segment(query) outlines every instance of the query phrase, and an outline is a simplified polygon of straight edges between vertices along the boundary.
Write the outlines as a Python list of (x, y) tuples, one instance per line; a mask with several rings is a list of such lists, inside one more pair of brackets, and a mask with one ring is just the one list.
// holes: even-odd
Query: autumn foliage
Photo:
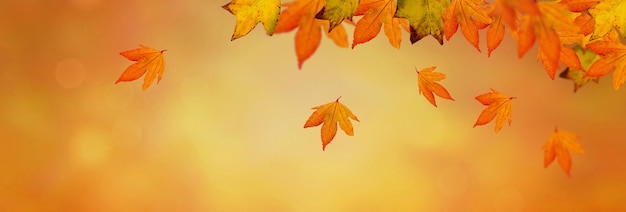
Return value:
[[(296, 30), (295, 37), (295, 47), (298, 69), (315, 53), (324, 34), (340, 47), (347, 48), (349, 44), (347, 28), (354, 29), (351, 48), (364, 44), (375, 38), (383, 31), (390, 45), (395, 48), (400, 48), (404, 33), (408, 32), (411, 45), (431, 36), (441, 46), (459, 32), (480, 54), (481, 50), (480, 30), (486, 30), (485, 43), (488, 57), (493, 54), (507, 34), (517, 42), (518, 57), (524, 57), (537, 44), (536, 57), (550, 78), (554, 79), (560, 71), (559, 77), (573, 81), (575, 92), (590, 81), (598, 82), (599, 78), (613, 72), (613, 86), (617, 91), (626, 80), (626, 48), (623, 37), (626, 32), (626, 0), (571, 0), (549, 1), (513, 0), (495, 0), (491, 2), (480, 0), (298, 0), (282, 2), (278, 0), (233, 0), (222, 7), (236, 17), (235, 28), (230, 40), (235, 40), (245, 36), (259, 24), (263, 25), (266, 34), (270, 36)], [(354, 136), (354, 130), (350, 120), (359, 121), (353, 113), (338, 100), (315, 107), (314, 111), (306, 122), (304, 128), (321, 126), (321, 137), (323, 150), (335, 138), (338, 125), (347, 135)], [(133, 81), (147, 73), (142, 87), (146, 90), (157, 76), (160, 82), (165, 66), (162, 51), (141, 45), (141, 48), (125, 51), (119, 54), (136, 63), (129, 66), (116, 82)], [(478, 95), (475, 99), (486, 107), (479, 115), (473, 127), (487, 124), (495, 120), (494, 132), (498, 133), (506, 123), (512, 124), (514, 97), (510, 97), (492, 88), (490, 92)], [(576, 143), (577, 135), (566, 131), (556, 130), (545, 146), (544, 166), (548, 166), (556, 157), (565, 172), (569, 175), (571, 167), (570, 151), (582, 153), (582, 148)], [(416, 71), (418, 92), (431, 104), (437, 108), (435, 96), (454, 101), (449, 92), (440, 82), (446, 78), (446, 74), (435, 72), (433, 66)]]
[(440, 81), (445, 79), (446, 75), (438, 72), (434, 72), (435, 67), (430, 67), (424, 69), (420, 71), (416, 70), (418, 77), (418, 81), (419, 93), (424, 95), (424, 96), (433, 106), (437, 107), (434, 95), (433, 94), (445, 99), (454, 100), (446, 89), (436, 81)]
[(354, 120), (358, 122), (358, 118), (352, 113), (348, 107), (339, 102), (340, 97), (333, 102), (327, 103), (319, 106), (313, 107), (314, 111), (306, 122), (303, 128), (313, 127), (317, 126), (323, 123), (321, 129), (322, 149), (325, 150), (326, 146), (332, 141), (336, 134), (337, 130), (337, 123), (340, 127), (347, 135), (352, 136), (354, 135), (353, 127), (350, 119)]
[(163, 52), (167, 50), (157, 50), (140, 44), (140, 48), (135, 49), (122, 52), (119, 54), (132, 61), (137, 61), (126, 69), (115, 83), (123, 82), (128, 81), (133, 81), (139, 78), (145, 74), (144, 81), (142, 88), (144, 91), (149, 87), (158, 75), (157, 83), (161, 81), (165, 66), (165, 62), (163, 56)]
[(583, 148), (575, 141), (581, 137), (577, 135), (568, 131), (566, 131), (555, 129), (555, 131), (544, 145), (544, 167), (548, 167), (556, 158), (558, 158), (558, 162), (561, 167), (565, 173), (569, 176), (572, 164), (571, 157), (569, 152), (570, 150), (577, 153), (581, 154), (585, 153), (584, 152)]
[[(443, 45), (445, 40), (450, 40), (460, 28), (461, 33), (472, 46), (481, 52), (479, 31), (486, 29), (486, 43), (489, 57), (497, 48), (507, 33), (518, 42), (518, 56), (523, 57), (538, 42), (537, 58), (543, 65), (549, 77), (554, 79), (559, 69), (565, 69), (585, 71), (575, 48), (588, 49), (601, 56), (596, 63), (584, 77), (601, 77), (615, 69), (614, 86), (617, 90), (626, 77), (624, 70), (625, 59), (621, 57), (623, 45), (617, 38), (626, 32), (626, 3), (621, 0), (589, 1), (573, 0), (553, 1), (509, 0), (496, 0), (492, 3), (482, 0), (427, 0), (423, 1), (401, 0), (355, 0), (296, 0), (284, 3), (274, 0), (253, 1), (249, 0), (235, 0), (223, 7), (237, 16), (237, 22), (233, 39), (243, 36), (258, 22), (262, 22), (268, 34), (288, 32), (298, 28), (295, 38), (295, 46), (299, 69), (315, 53), (322, 37), (322, 31), (339, 47), (347, 47), (349, 42), (342, 21), (354, 26), (352, 48), (376, 38), (382, 29), (393, 48), (399, 48), (402, 40), (402, 29), (409, 31), (411, 43), (415, 43), (430, 35)], [(607, 46), (611, 41), (613, 46), (622, 46), (608, 51)], [(277, 12), (273, 9), (281, 7), (283, 11)], [(354, 25), (353, 17), (360, 17)], [(241, 17), (248, 17), (246, 22)], [(238, 7), (232, 5), (243, 5)], [(276, 28), (272, 31), (274, 24)]]
[(509, 97), (495, 90), (496, 89), (491, 89), (491, 92), (479, 95), (475, 99), (484, 105), (488, 107), (482, 111), (473, 127), (487, 124), (496, 118), (495, 128), (495, 132), (498, 133), (507, 120), (510, 126), (512, 119), (512, 100), (516, 97)]

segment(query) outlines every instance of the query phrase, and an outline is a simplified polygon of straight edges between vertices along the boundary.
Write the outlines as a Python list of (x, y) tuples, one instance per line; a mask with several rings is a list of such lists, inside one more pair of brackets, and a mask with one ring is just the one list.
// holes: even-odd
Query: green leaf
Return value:
[(351, 20), (359, 4), (359, 0), (326, 0), (326, 3), (322, 10), (317, 13), (316, 16), (317, 19), (329, 20), (330, 24), (329, 33), (337, 26), (343, 22), (343, 20), (347, 18)]
[(400, 18), (406, 18), (409, 22), (411, 33), (410, 39), (411, 43), (415, 43), (424, 37), (431, 35), (438, 40), (441, 45), (443, 45), (443, 37), (444, 33), (443, 28), (443, 20), (442, 15), (448, 7), (450, 3), (450, 0), (398, 0), (395, 17)]

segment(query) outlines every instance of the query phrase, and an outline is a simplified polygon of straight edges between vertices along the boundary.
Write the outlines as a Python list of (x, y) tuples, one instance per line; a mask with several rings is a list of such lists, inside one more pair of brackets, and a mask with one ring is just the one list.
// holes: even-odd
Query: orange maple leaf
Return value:
[(574, 24), (574, 18), (564, 5), (557, 2), (537, 2), (536, 5), (540, 12), (538, 15), (528, 14), (522, 16), (520, 25), (515, 36), (518, 40), (518, 56), (522, 57), (534, 44), (536, 36), (539, 41), (538, 58), (542, 63), (551, 80), (555, 78), (556, 72), (559, 66), (559, 61), (572, 68), (580, 69), (580, 62), (578, 58), (571, 49), (563, 49), (563, 43), (571, 43), (572, 41), (581, 40), (583, 37), (578, 26)]
[(461, 31), (467, 41), (472, 44), (480, 53), (478, 29), (486, 26), (491, 23), (491, 19), (486, 12), (481, 6), (489, 4), (483, 0), (454, 0), (452, 3), (443, 14), (444, 24), (444, 33), (448, 41), (456, 32), (460, 24)]
[(295, 37), (295, 46), (298, 62), (298, 66), (301, 70), (302, 65), (317, 49), (320, 44), (322, 27), (327, 36), (333, 40), (336, 45), (346, 48), (348, 47), (347, 34), (342, 24), (337, 25), (331, 32), (328, 32), (329, 26), (329, 22), (324, 20), (315, 19), (316, 14), (321, 10), (325, 3), (325, 0), (297, 0), (282, 5), (283, 8), (288, 8), (281, 12), (274, 33), (280, 33), (289, 32), (299, 26), (298, 30)]
[(590, 77), (599, 77), (608, 74), (610, 71), (615, 70), (613, 74), (613, 85), (615, 90), (617, 90), (623, 85), (626, 80), (626, 46), (620, 41), (620, 37), (616, 30), (612, 30), (602, 39), (604, 40), (590, 43), (585, 47), (602, 57), (593, 63), (583, 78)]
[(331, 142), (336, 134), (337, 130), (337, 124), (338, 122), (340, 127), (347, 135), (352, 136), (354, 135), (353, 128), (352, 124), (349, 118), (354, 120), (359, 121), (357, 117), (351, 112), (349, 108), (339, 102), (340, 96), (336, 101), (311, 108), (316, 110), (311, 115), (304, 125), (304, 128), (312, 127), (320, 125), (322, 123), (324, 123), (321, 128), (321, 138), (323, 147), (322, 148), (324, 151), (326, 146)]
[(492, 21), (487, 32), (487, 39), (488, 57), (498, 47), (504, 38), (505, 28), (513, 31), (517, 30), (517, 17), (518, 11), (527, 14), (535, 15), (539, 14), (539, 10), (533, 2), (532, 0), (518, 0), (514, 1), (502, 0), (495, 0), (493, 4), (485, 8)]
[(424, 96), (433, 106), (437, 107), (435, 99), (433, 93), (440, 97), (445, 99), (454, 100), (443, 86), (436, 82), (445, 79), (446, 75), (438, 72), (434, 72), (435, 66), (431, 67), (425, 68), (420, 71), (416, 70), (418, 77), (418, 81), (419, 93), (424, 95)]
[(378, 35), (384, 22), (384, 32), (388, 38), (390, 44), (396, 48), (400, 48), (400, 44), (402, 39), (401, 29), (399, 25), (403, 26), (407, 32), (410, 31), (405, 19), (393, 17), (396, 11), (396, 5), (394, 0), (361, 0), (359, 6), (355, 12), (355, 16), (364, 15), (357, 23), (355, 28), (352, 48), (359, 44), (367, 42), (371, 40)]
[(132, 61), (138, 61), (133, 64), (126, 68), (126, 69), (115, 83), (116, 84), (120, 82), (133, 81), (141, 77), (147, 72), (146, 76), (144, 78), (144, 82), (142, 88), (144, 91), (149, 87), (158, 75), (157, 83), (159, 83), (162, 77), (164, 71), (165, 65), (163, 54), (164, 50), (157, 50), (140, 44), (140, 48), (135, 49), (122, 52), (119, 54)]
[(495, 127), (495, 131), (497, 134), (504, 124), (506, 118), (510, 127), (512, 119), (512, 99), (515, 99), (515, 97), (509, 97), (491, 88), (491, 92), (479, 95), (475, 99), (479, 101), (482, 104), (489, 107), (482, 111), (473, 127), (486, 124), (493, 120), (497, 116)]
[(580, 154), (584, 153), (583, 148), (575, 141), (581, 137), (573, 133), (567, 131), (559, 130), (555, 128), (555, 131), (544, 145), (544, 168), (546, 168), (553, 162), (556, 157), (558, 157), (558, 161), (561, 167), (569, 177), (572, 164), (570, 155), (569, 150), (573, 151)]

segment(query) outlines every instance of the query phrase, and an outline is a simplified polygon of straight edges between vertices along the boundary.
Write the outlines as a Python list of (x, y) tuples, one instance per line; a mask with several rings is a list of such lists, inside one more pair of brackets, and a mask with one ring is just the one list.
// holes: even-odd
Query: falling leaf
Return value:
[(626, 46), (621, 41), (620, 36), (616, 30), (613, 30), (604, 37), (602, 41), (598, 41), (590, 43), (586, 47), (590, 50), (603, 57), (593, 63), (586, 73), (584, 77), (600, 77), (609, 73), (610, 71), (615, 70), (613, 76), (613, 85), (615, 90), (618, 90), (626, 80)]
[(330, 32), (338, 25), (342, 23), (346, 18), (351, 20), (359, 4), (359, 0), (326, 0), (325, 4), (321, 11), (316, 14), (316, 18), (325, 20), (329, 20), (330, 24), (330, 28), (327, 30)]
[(499, 92), (494, 89), (491, 89), (491, 92), (479, 95), (474, 99), (478, 100), (482, 104), (488, 107), (482, 111), (473, 127), (486, 124), (490, 122), (497, 116), (495, 127), (495, 131), (497, 134), (504, 124), (505, 120), (508, 120), (509, 127), (512, 120), (512, 101), (510, 101), (516, 97), (509, 97)]
[(482, 7), (488, 4), (485, 0), (454, 0), (452, 4), (447, 9), (443, 14), (444, 22), (444, 33), (448, 41), (456, 32), (460, 24), (461, 31), (467, 41), (471, 44), (480, 52), (478, 30), (481, 24), (485, 26), (491, 23), (491, 19)]
[(443, 86), (436, 82), (445, 79), (446, 75), (438, 72), (434, 72), (435, 66), (423, 69), (420, 71), (416, 70), (418, 77), (418, 81), (419, 93), (424, 95), (427, 100), (436, 107), (437, 107), (435, 99), (433, 93), (440, 97), (445, 99), (454, 100)]
[(606, 35), (614, 28), (618, 28), (620, 33), (622, 33), (622, 35), (626, 35), (626, 1), (622, 0), (602, 0), (597, 4), (588, 9), (591, 16), (595, 18), (595, 30), (592, 35), (591, 40), (593, 40), (604, 37)]
[[(580, 69), (573, 69), (568, 67), (558, 75), (562, 78), (572, 80), (574, 84), (574, 93), (581, 87), (588, 83), (589, 81), (593, 81), (597, 83), (599, 82), (599, 77), (583, 77), (586, 73)], [(584, 51), (580, 46), (576, 46), (573, 51), (577, 54), (580, 59), (583, 69), (588, 69), (599, 57), (598, 55), (592, 52), (588, 51)]]
[(235, 30), (231, 38), (231, 41), (244, 36), (248, 34), (259, 22), (263, 23), (266, 33), (271, 36), (274, 32), (278, 19), (280, 11), (280, 0), (233, 0), (222, 7), (236, 16), (236, 23)]
[(275, 31), (275, 33), (282, 33), (291, 31), (300, 26), (295, 37), (295, 46), (298, 63), (298, 67), (301, 69), (303, 63), (316, 51), (320, 44), (321, 38), (321, 33), (322, 27), (328, 37), (332, 39), (337, 46), (348, 48), (347, 34), (344, 28), (341, 24), (336, 26), (336, 28), (329, 33), (328, 31), (329, 27), (328, 21), (315, 19), (315, 14), (322, 8), (325, 3), (325, 0), (297, 0), (295, 1), (283, 4), (283, 7), (287, 7), (287, 9), (282, 11), (279, 18)]
[(361, 0), (359, 6), (354, 15), (365, 15), (357, 23), (355, 28), (352, 48), (359, 44), (364, 43), (369, 41), (378, 35), (384, 22), (384, 31), (391, 45), (396, 48), (400, 48), (400, 44), (402, 39), (402, 35), (400, 26), (406, 19), (395, 18), (394, 16), (396, 9), (396, 5), (394, 0)]
[(144, 82), (142, 88), (144, 91), (149, 87), (158, 75), (157, 83), (159, 83), (162, 77), (163, 71), (164, 73), (165, 64), (163, 56), (163, 52), (167, 50), (157, 50), (146, 46), (140, 45), (140, 48), (135, 49), (122, 52), (119, 54), (132, 61), (138, 61), (133, 64), (126, 68), (126, 69), (115, 83), (130, 81), (134, 81), (142, 76), (147, 72), (146, 76), (144, 78)]
[(321, 128), (321, 138), (324, 151), (326, 146), (332, 141), (336, 134), (337, 130), (337, 124), (338, 122), (340, 127), (347, 135), (352, 136), (354, 135), (353, 128), (352, 124), (349, 118), (354, 120), (359, 121), (357, 117), (351, 112), (349, 108), (339, 102), (340, 97), (333, 102), (311, 108), (315, 110), (311, 115), (304, 125), (304, 128), (312, 127), (317, 126), (324, 123)]
[(442, 15), (451, 2), (448, 0), (398, 0), (396, 13), (394, 17), (401, 18), (406, 18), (409, 22), (411, 32), (410, 43), (416, 43), (424, 37), (430, 35), (437, 39), (440, 44), (443, 45), (443, 22)]
[(569, 177), (572, 164), (570, 155), (569, 150), (581, 154), (585, 153), (580, 145), (575, 141), (581, 137), (577, 135), (568, 131), (561, 130), (555, 129), (555, 131), (544, 145), (544, 168), (546, 168), (553, 162), (556, 157), (558, 157), (558, 161), (561, 167)]

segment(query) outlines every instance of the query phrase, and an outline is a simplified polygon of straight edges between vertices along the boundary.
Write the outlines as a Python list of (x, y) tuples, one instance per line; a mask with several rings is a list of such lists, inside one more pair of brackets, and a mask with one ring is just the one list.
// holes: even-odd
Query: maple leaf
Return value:
[(598, 55), (592, 52), (588, 51), (584, 51), (580, 46), (577, 46), (573, 49), (580, 59), (582, 65), (582, 69), (573, 69), (568, 67), (563, 70), (559, 76), (562, 78), (572, 80), (574, 84), (574, 93), (581, 87), (588, 83), (589, 81), (593, 81), (597, 83), (599, 82), (599, 77), (583, 77), (585, 74), (584, 70), (588, 69), (599, 57)]
[(343, 22), (343, 20), (347, 18), (351, 20), (359, 4), (359, 0), (326, 0), (325, 4), (321, 11), (316, 14), (316, 18), (325, 20), (329, 20), (330, 27), (327, 32), (331, 32), (335, 27)]
[(452, 4), (447, 9), (443, 14), (444, 24), (444, 33), (448, 41), (456, 32), (460, 24), (461, 31), (467, 41), (471, 44), (480, 52), (478, 30), (481, 25), (486, 26), (491, 23), (491, 18), (487, 15), (485, 10), (480, 7), (489, 4), (483, 0), (454, 0)]
[(568, 131), (561, 130), (555, 129), (555, 131), (544, 145), (544, 168), (546, 168), (553, 162), (556, 157), (558, 157), (558, 161), (561, 167), (568, 176), (570, 176), (571, 164), (572, 164), (570, 155), (569, 150), (581, 154), (585, 153), (580, 145), (575, 141), (581, 137), (577, 135)]
[(443, 22), (442, 15), (451, 2), (448, 0), (397, 0), (397, 9), (394, 17), (401, 18), (405, 18), (409, 21), (410, 29), (410, 39), (411, 43), (415, 43), (425, 37), (430, 35), (437, 39), (440, 44), (443, 45)]
[(325, 0), (296, 0), (296, 1), (283, 4), (283, 7), (287, 7), (287, 9), (281, 12), (275, 31), (275, 33), (282, 33), (291, 31), (300, 26), (295, 37), (295, 48), (298, 61), (298, 67), (301, 69), (303, 63), (316, 51), (320, 44), (322, 26), (325, 30), (324, 31), (328, 37), (332, 39), (337, 46), (348, 48), (347, 34), (344, 28), (341, 24), (336, 26), (334, 30), (328, 33), (329, 25), (327, 21), (315, 19), (315, 14), (322, 8), (325, 3)]
[(615, 90), (618, 90), (626, 80), (626, 46), (621, 41), (620, 36), (616, 30), (611, 30), (603, 39), (602, 41), (598, 41), (587, 44), (586, 48), (603, 57), (594, 62), (585, 74), (585, 77), (600, 77), (609, 73), (610, 71), (615, 70), (613, 76), (613, 85)]
[(515, 99), (515, 97), (509, 97), (491, 88), (491, 92), (479, 95), (475, 99), (479, 101), (482, 104), (488, 106), (487, 108), (482, 111), (473, 127), (486, 124), (493, 120), (497, 116), (495, 127), (495, 131), (497, 134), (504, 124), (505, 120), (508, 120), (509, 127), (512, 120), (512, 99)]
[[(364, 43), (369, 41), (378, 35), (384, 22), (384, 31), (391, 45), (396, 48), (400, 48), (400, 44), (402, 39), (401, 29), (399, 25), (402, 25), (407, 20), (394, 17), (396, 9), (396, 5), (394, 0), (361, 0), (359, 6), (354, 15), (365, 15), (357, 23), (354, 32), (354, 37), (352, 45), (352, 48), (359, 44)], [(406, 31), (410, 31), (407, 27)]]
[(595, 20), (595, 30), (591, 36), (591, 40), (593, 40), (604, 37), (606, 35), (614, 28), (618, 29), (622, 35), (626, 35), (626, 1), (622, 0), (602, 0), (597, 4), (593, 6), (588, 10), (590, 14)]
[(244, 36), (248, 34), (259, 22), (263, 23), (266, 33), (271, 36), (274, 32), (280, 12), (280, 0), (232, 0), (231, 2), (223, 6), (224, 9), (236, 16), (236, 23), (235, 30), (231, 38), (231, 41)]
[(431, 67), (425, 68), (420, 71), (416, 70), (418, 77), (418, 81), (419, 93), (424, 95), (427, 100), (436, 107), (437, 107), (435, 99), (433, 93), (440, 97), (445, 99), (454, 100), (443, 86), (436, 82), (445, 79), (446, 75), (438, 72), (434, 72), (435, 66)]
[(321, 128), (321, 138), (323, 147), (322, 148), (324, 151), (326, 146), (331, 142), (336, 134), (337, 130), (337, 124), (338, 122), (340, 127), (347, 135), (352, 136), (354, 135), (353, 128), (352, 124), (349, 118), (354, 120), (358, 122), (358, 118), (349, 110), (349, 108), (339, 102), (340, 97), (333, 102), (311, 108), (317, 111), (314, 111), (306, 122), (304, 128), (312, 127), (317, 126), (324, 123)]
[(487, 40), (488, 56), (490, 57), (491, 53), (499, 46), (504, 37), (505, 29), (507, 28), (513, 31), (517, 31), (517, 11), (531, 15), (535, 15), (539, 14), (539, 10), (534, 3), (533, 0), (517, 0), (513, 1), (507, 0), (495, 0), (493, 4), (486, 7), (485, 10), (491, 19), (492, 20), (487, 31)]
[[(583, 39), (582, 35), (577, 36), (581, 29), (574, 24), (574, 18), (571, 13), (566, 8), (566, 6), (557, 2), (537, 2), (536, 4), (540, 12), (536, 15), (528, 14), (522, 16), (520, 26), (515, 37), (518, 39), (518, 56), (521, 58), (534, 44), (536, 36), (539, 41), (538, 58), (542, 63), (548, 75), (553, 79), (559, 66), (559, 61), (573, 68), (579, 68), (580, 62), (573, 52), (563, 48), (563, 43), (568, 43), (572, 42), (572, 36), (576, 39)], [(565, 58), (561, 57), (563, 55), (567, 56)]]
[(164, 73), (165, 64), (163, 56), (163, 52), (167, 50), (157, 50), (140, 44), (140, 48), (135, 49), (122, 52), (119, 54), (132, 61), (138, 61), (133, 64), (126, 68), (126, 69), (115, 83), (116, 84), (120, 82), (133, 81), (144, 75), (147, 72), (146, 76), (144, 78), (144, 82), (142, 88), (144, 91), (149, 87), (158, 75), (157, 83), (159, 83), (162, 77), (163, 71)]

